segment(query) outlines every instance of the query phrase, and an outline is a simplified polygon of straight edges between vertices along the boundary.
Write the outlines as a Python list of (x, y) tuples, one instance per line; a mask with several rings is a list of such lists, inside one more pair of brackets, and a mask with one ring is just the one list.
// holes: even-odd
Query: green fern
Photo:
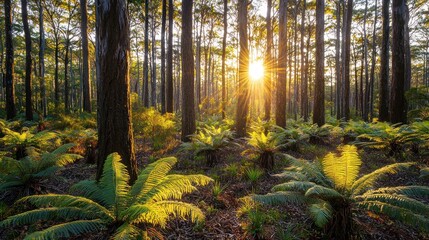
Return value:
[(415, 164), (411, 163), (401, 163), (389, 165), (358, 178), (361, 163), (355, 146), (346, 145), (338, 148), (342, 155), (337, 156), (332, 153), (328, 154), (319, 165), (309, 163), (289, 157), (292, 167), (277, 176), (290, 180), (272, 188), (273, 192), (266, 195), (252, 195), (253, 199), (259, 202), (271, 204), (299, 203), (308, 205), (309, 213), (317, 226), (324, 228), (336, 238), (343, 239), (349, 239), (352, 233), (353, 212), (360, 210), (370, 211), (376, 214), (383, 214), (425, 231), (429, 231), (429, 205), (416, 200), (429, 195), (429, 187), (419, 186), (408, 186), (373, 189), (376, 181), (389, 174), (393, 174), (406, 169)]
[(67, 151), (75, 144), (66, 144), (61, 146), (54, 151), (40, 154), (38, 153), (34, 153), (20, 160), (7, 157), (2, 157), (0, 160), (0, 192), (5, 192), (11, 194), (13, 190), (19, 190), (20, 195), (13, 192), (14, 197), (36, 193), (41, 193), (43, 187), (43, 180), (51, 177), (62, 167), (75, 161), (81, 157), (80, 155), (72, 154), (68, 154)]
[(256, 154), (261, 168), (267, 170), (272, 170), (274, 167), (274, 160), (275, 156), (279, 151), (279, 150), (286, 145), (281, 144), (279, 135), (273, 132), (266, 133), (263, 131), (258, 132), (254, 131), (250, 133), (250, 137), (247, 139), (247, 143), (252, 147), (249, 149), (244, 151), (243, 153), (249, 153)]
[(167, 158), (161, 159), (151, 164), (139, 174), (138, 178), (132, 186), (128, 185), (129, 177), (125, 165), (121, 163), (121, 158), (116, 152), (107, 157), (103, 169), (103, 174), (99, 182), (86, 180), (78, 183), (72, 187), (71, 192), (80, 194), (81, 196), (51, 194), (45, 195), (36, 195), (23, 198), (19, 202), (31, 203), (36, 209), (12, 216), (0, 223), (0, 227), (6, 227), (27, 225), (37, 221), (56, 221), (60, 223), (40, 231), (28, 234), (27, 239), (54, 239), (74, 236), (89, 232), (100, 231), (106, 229), (114, 229), (112, 239), (137, 239), (148, 233), (145, 229), (141, 230), (138, 226), (156, 226), (165, 227), (170, 217), (181, 218), (188, 218), (192, 221), (203, 220), (205, 216), (199, 208), (191, 204), (179, 201), (184, 194), (195, 191), (197, 186), (206, 185), (213, 180), (203, 175), (167, 175), (176, 162), (176, 158)]

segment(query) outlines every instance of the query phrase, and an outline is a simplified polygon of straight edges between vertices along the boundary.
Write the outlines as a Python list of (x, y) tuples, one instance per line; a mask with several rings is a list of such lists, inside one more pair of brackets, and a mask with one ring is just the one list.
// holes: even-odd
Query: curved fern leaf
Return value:
[(251, 198), (256, 201), (262, 203), (270, 205), (277, 205), (287, 203), (302, 204), (304, 203), (308, 200), (305, 196), (298, 192), (286, 191), (278, 191), (280, 192), (269, 193), (265, 195), (252, 195)]
[(329, 223), (332, 218), (332, 215), (333, 211), (331, 206), (329, 203), (322, 201), (321, 203), (317, 203), (309, 205), (309, 210), (310, 214), (314, 221), (317, 226), (321, 228), (325, 227), (327, 223)]

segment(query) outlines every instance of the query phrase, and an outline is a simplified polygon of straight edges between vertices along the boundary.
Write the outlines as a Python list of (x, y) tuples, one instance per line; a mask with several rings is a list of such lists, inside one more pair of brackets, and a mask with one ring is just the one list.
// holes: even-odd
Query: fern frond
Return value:
[(428, 198), (429, 196), (429, 187), (425, 186), (417, 186), (413, 185), (415, 186), (406, 186), (392, 187), (380, 188), (375, 190), (369, 191), (362, 195), (365, 196), (375, 194), (397, 194), (415, 198)]
[(91, 211), (99, 214), (100, 218), (113, 219), (112, 215), (106, 208), (95, 202), (89, 199), (82, 197), (75, 196), (62, 194), (48, 194), (44, 195), (35, 195), (24, 197), (16, 202), (28, 202), (38, 207), (75, 207), (80, 208), (86, 211)]
[(305, 196), (307, 197), (314, 198), (327, 199), (325, 200), (339, 198), (341, 199), (345, 197), (344, 196), (332, 188), (328, 188), (323, 186), (317, 185), (315, 185), (306, 191)]
[(333, 214), (332, 206), (327, 202), (323, 201), (319, 203), (312, 204), (309, 206), (309, 210), (310, 214), (314, 221), (317, 226), (321, 228), (325, 227), (327, 223), (329, 223), (332, 218), (332, 212)]
[(119, 227), (115, 233), (112, 238), (116, 240), (122, 240), (137, 239), (137, 238), (141, 233), (142, 231), (138, 228), (133, 225), (128, 223), (124, 223)]
[(429, 168), (423, 168), (422, 170), (421, 168), (420, 174), (420, 178), (425, 178), (429, 177)]
[(294, 171), (298, 172), (307, 176), (308, 180), (309, 180), (322, 185), (330, 185), (329, 181), (325, 176), (317, 164), (306, 161), (305, 160), (297, 159), (289, 155), (285, 154), (284, 155), (286, 159), (286, 160), (290, 162), (291, 166), (293, 166), (292, 171)]
[(272, 176), (282, 178), (288, 179), (292, 179), (298, 181), (307, 181), (308, 179), (309, 178), (305, 175), (301, 173), (292, 171), (284, 171), (281, 173), (272, 175)]
[(0, 173), (6, 173), (4, 174), (13, 173), (19, 171), (20, 165), (19, 161), (16, 160), (12, 158), (7, 157), (4, 157), (0, 158)]
[(169, 216), (161, 207), (153, 204), (135, 204), (130, 207), (122, 212), (121, 220), (122, 219), (131, 224), (146, 223), (163, 227), (165, 226)]
[(396, 163), (381, 168), (376, 170), (371, 173), (365, 175), (356, 180), (351, 187), (351, 191), (353, 195), (357, 195), (362, 193), (371, 188), (376, 181), (388, 174), (393, 174), (397, 173), (401, 170), (407, 169), (411, 166), (415, 165), (415, 163)]
[(94, 180), (84, 180), (75, 184), (70, 188), (70, 192), (74, 193), (78, 193), (82, 196), (93, 200), (99, 203), (103, 201), (102, 197), (101, 190), (96, 181)]
[(377, 201), (364, 201), (356, 203), (357, 207), (362, 209), (372, 211), (372, 212), (384, 214), (388, 216), (393, 219), (398, 220), (410, 226), (416, 227), (429, 232), (429, 219), (421, 215), (412, 212), (406, 209), (400, 207)]
[(78, 218), (82, 218), (93, 217), (94, 213), (83, 211), (82, 209), (75, 207), (50, 207), (48, 208), (44, 208), (32, 210), (9, 217), (5, 220), (0, 223), (0, 226), (5, 227), (23, 226), (24, 225), (32, 224), (38, 221), (60, 220), (64, 220)]
[(363, 197), (356, 198), (362, 201), (376, 201), (385, 203), (399, 207), (404, 208), (416, 214), (421, 214), (429, 218), (429, 205), (423, 203), (417, 200), (408, 197), (404, 195), (390, 194), (370, 194), (372, 195), (367, 195)]
[(196, 206), (192, 204), (183, 202), (175, 201), (160, 201), (153, 204), (163, 209), (167, 215), (171, 215), (176, 218), (184, 218), (182, 219), (188, 218), (193, 222), (200, 221), (205, 219), (204, 213)]
[(130, 178), (127, 170), (125, 165), (121, 161), (121, 156), (117, 153), (111, 153), (106, 159), (104, 163), (102, 176), (99, 181), (99, 186), (101, 190), (103, 205), (115, 212), (115, 215), (118, 216), (123, 207), (127, 202), (128, 193), (130, 188), (128, 182)]
[(287, 203), (302, 204), (306, 202), (307, 198), (302, 194), (298, 192), (286, 191), (278, 191), (280, 192), (269, 193), (265, 195), (252, 195), (251, 198), (256, 201), (264, 204), (273, 205), (277, 205)]
[(84, 233), (97, 232), (105, 229), (105, 224), (102, 220), (96, 219), (98, 220), (78, 220), (61, 224), (55, 225), (46, 229), (42, 231), (38, 231), (28, 235), (23, 239), (27, 240), (46, 240), (64, 238), (69, 238), (73, 236), (80, 235)]
[(275, 186), (270, 190), (275, 191), (294, 191), (303, 193), (303, 194), (309, 189), (316, 185), (315, 183), (311, 182), (294, 181), (290, 181), (285, 183), (279, 184)]
[(336, 157), (334, 154), (330, 153), (324, 158), (322, 162), (323, 168), (324, 173), (333, 181), (338, 188), (343, 189), (349, 189), (352, 185), (358, 175), (361, 163), (361, 161), (358, 155), (356, 146), (350, 145), (346, 145), (338, 148), (341, 152), (341, 157)]
[(161, 181), (177, 162), (177, 159), (173, 157), (163, 158), (156, 161), (148, 165), (139, 175), (136, 181), (131, 188), (130, 192), (132, 197), (137, 198), (145, 194), (149, 191)]

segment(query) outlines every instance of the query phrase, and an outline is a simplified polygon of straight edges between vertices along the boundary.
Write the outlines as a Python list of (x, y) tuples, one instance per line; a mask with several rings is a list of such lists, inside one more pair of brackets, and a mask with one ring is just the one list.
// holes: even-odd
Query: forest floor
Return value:
[[(142, 139), (136, 138), (136, 153), (139, 166), (144, 167), (147, 163), (159, 158), (169, 156), (176, 156), (179, 160), (173, 171), (174, 173), (189, 174), (203, 173), (211, 177), (219, 183), (223, 190), (216, 198), (213, 194), (213, 184), (199, 189), (199, 191), (185, 196), (184, 201), (193, 203), (202, 209), (206, 215), (206, 221), (202, 224), (193, 224), (184, 220), (171, 220), (166, 229), (160, 230), (166, 239), (251, 239), (255, 238), (244, 229), (251, 229), (247, 218), (240, 215), (240, 209), (243, 204), (240, 199), (250, 194), (267, 194), (273, 185), (279, 184), (282, 180), (268, 174), (264, 175), (260, 180), (253, 184), (247, 179), (243, 166), (252, 166), (252, 162), (241, 153), (245, 150), (245, 144), (242, 140), (238, 142), (241, 146), (235, 146), (222, 153), (216, 166), (212, 168), (205, 168), (204, 159), (194, 159), (189, 153), (181, 152), (177, 141), (171, 142), (161, 151), (152, 151), (148, 143)], [(290, 204), (276, 207), (261, 207), (261, 211), (265, 213), (264, 222), (259, 239), (322, 239), (322, 231), (316, 227), (306, 213), (305, 206), (294, 205)], [(383, 216), (361, 212), (354, 216), (357, 223), (354, 227), (358, 239), (429, 239), (428, 235), (423, 235), (416, 230)], [(60, 179), (50, 182), (47, 192), (56, 193), (66, 193), (70, 186), (84, 179), (94, 178), (96, 169), (95, 165), (87, 165), (84, 159), (66, 167), (59, 175)], [(284, 152), (292, 156), (312, 161), (323, 156), (330, 151), (335, 151), (340, 142), (334, 139), (328, 144), (306, 145), (295, 151)], [(368, 173), (378, 168), (395, 162), (394, 158), (387, 157), (380, 151), (359, 150), (363, 163), (361, 174)], [(399, 174), (393, 175), (383, 180), (379, 186), (422, 185), (429, 186), (429, 180), (418, 179), (418, 168)], [(276, 160), (276, 166), (272, 173), (279, 173), (286, 166), (279, 156)], [(407, 161), (428, 162), (429, 157), (417, 156), (407, 156)], [(84, 239), (104, 239), (106, 235), (101, 232), (91, 235), (87, 235)], [(429, 202), (429, 198), (422, 201)], [(23, 233), (28, 229), (22, 229)]]

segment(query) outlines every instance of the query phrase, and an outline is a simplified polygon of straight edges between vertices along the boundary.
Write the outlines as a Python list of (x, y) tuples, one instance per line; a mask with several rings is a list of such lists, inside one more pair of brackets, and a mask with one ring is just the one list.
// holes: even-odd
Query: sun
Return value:
[(254, 82), (258, 82), (262, 80), (264, 76), (264, 66), (262, 61), (258, 60), (258, 61), (251, 62), (249, 66), (249, 76), (250, 80)]

